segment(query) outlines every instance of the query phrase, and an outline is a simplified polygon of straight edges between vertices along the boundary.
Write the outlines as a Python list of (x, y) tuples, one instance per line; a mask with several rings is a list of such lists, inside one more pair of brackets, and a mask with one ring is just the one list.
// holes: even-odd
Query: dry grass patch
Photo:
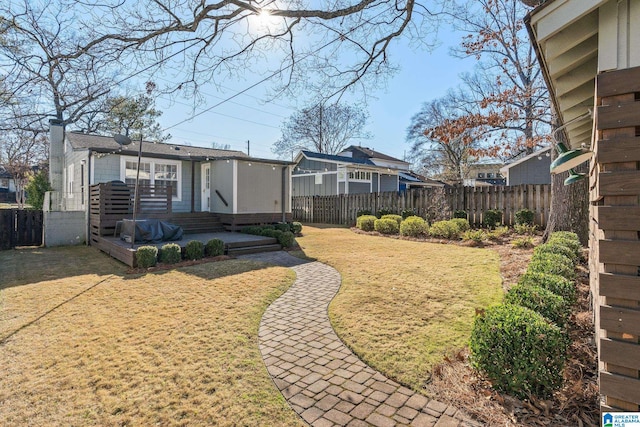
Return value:
[(304, 226), (303, 237), (296, 238), (306, 255), (333, 266), (341, 273), (343, 280), (342, 289), (329, 307), (330, 318), (339, 336), (365, 361), (385, 374), (417, 390), (421, 390), (430, 377), (430, 370), (445, 358), (454, 354), (468, 343), (476, 310), (501, 301), (502, 293), (498, 256), (495, 252), (474, 248), (382, 238), (354, 233), (348, 229), (330, 228), (322, 229)]
[[(46, 269), (38, 274), (55, 276), (25, 285), (20, 272), (14, 274), (14, 281), (4, 281), (12, 262), (0, 252), (0, 275), (3, 279), (0, 298), (2, 318), (18, 316), (8, 327), (3, 324), (0, 352), (0, 425), (102, 425), (302, 425), (270, 380), (256, 344), (259, 321), (267, 305), (288, 288), (295, 278), (289, 270), (246, 261), (229, 261), (198, 265), (161, 273), (123, 276), (124, 267), (90, 250), (95, 269), (102, 273), (89, 273), (82, 266), (52, 273)], [(76, 254), (73, 247), (58, 251), (41, 250), (44, 259)], [(31, 269), (28, 275), (37, 276), (38, 265), (17, 265), (20, 270)], [(30, 304), (39, 304), (41, 308), (34, 311)]]

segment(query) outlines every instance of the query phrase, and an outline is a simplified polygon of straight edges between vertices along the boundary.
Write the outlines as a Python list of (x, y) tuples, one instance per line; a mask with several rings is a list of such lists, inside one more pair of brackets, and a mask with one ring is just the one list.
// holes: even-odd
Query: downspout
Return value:
[[(90, 247), (91, 235), (91, 220), (90, 216), (91, 208), (90, 204), (91, 198), (91, 163), (92, 151), (88, 150), (87, 166), (86, 171), (87, 175), (86, 180), (87, 183), (85, 193), (86, 201), (85, 210), (87, 230), (86, 231), (86, 245)], [(84, 180), (84, 177), (81, 178)]]
[(195, 213), (195, 161), (191, 159), (191, 213)]
[(282, 177), (281, 194), (281, 198), (282, 222), (286, 224), (286, 183), (287, 173), (288, 166), (284, 166), (282, 169)]

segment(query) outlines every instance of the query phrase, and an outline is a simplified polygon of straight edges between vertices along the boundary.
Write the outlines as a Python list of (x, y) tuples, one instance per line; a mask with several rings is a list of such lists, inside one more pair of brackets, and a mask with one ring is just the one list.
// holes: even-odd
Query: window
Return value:
[[(172, 186), (173, 200), (181, 201), (181, 183), (179, 178), (181, 175), (181, 162), (177, 161), (158, 159), (142, 159), (140, 164), (139, 185), (152, 185), (158, 187), (163, 187)], [(121, 180), (130, 185), (134, 185), (136, 180), (137, 158), (123, 156), (121, 159)]]
[(478, 173), (478, 176), (476, 177), (480, 178), (484, 178), (484, 173)]
[(349, 180), (359, 181), (370, 181), (371, 179), (371, 172), (356, 171), (354, 172), (349, 172), (348, 177), (349, 175)]
[(494, 178), (494, 174), (492, 173), (487, 173), (487, 178)]

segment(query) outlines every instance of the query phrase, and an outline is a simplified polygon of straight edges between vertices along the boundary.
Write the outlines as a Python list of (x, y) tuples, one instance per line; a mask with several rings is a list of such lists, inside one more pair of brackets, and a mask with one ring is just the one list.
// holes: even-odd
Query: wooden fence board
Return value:
[(640, 311), (633, 309), (603, 305), (604, 306), (600, 306), (600, 324), (601, 328), (623, 334), (627, 334), (640, 335)]
[(640, 380), (620, 375), (613, 374), (608, 372), (600, 372), (600, 392), (605, 395), (628, 402), (632, 402), (636, 404), (640, 404)]
[(600, 339), (600, 357), (610, 363), (632, 369), (640, 369), (640, 345), (633, 343), (613, 340), (606, 338)]
[[(353, 195), (319, 196), (300, 196), (292, 198), (292, 212), (295, 220), (303, 222), (328, 223), (350, 225), (355, 223), (358, 210), (370, 210), (373, 215), (384, 209), (390, 209), (398, 213), (404, 210), (413, 210), (418, 216), (427, 217), (435, 211), (449, 210), (451, 214), (456, 210), (465, 210), (472, 225), (478, 226), (482, 224), (484, 210), (497, 209), (504, 213), (503, 222), (508, 225), (514, 225), (516, 211), (526, 208), (532, 210), (537, 224), (544, 228), (549, 215), (550, 185), (522, 185), (509, 187), (503, 186), (481, 187), (454, 187), (443, 189), (416, 189), (401, 193), (395, 192), (353, 194)], [(440, 206), (438, 200), (442, 200), (445, 206)]]

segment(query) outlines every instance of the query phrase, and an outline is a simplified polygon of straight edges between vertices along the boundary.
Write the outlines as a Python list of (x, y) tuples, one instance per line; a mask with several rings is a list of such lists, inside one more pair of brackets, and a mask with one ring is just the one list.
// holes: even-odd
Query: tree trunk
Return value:
[[(588, 246), (589, 220), (589, 190), (588, 179), (584, 179), (567, 186), (564, 185), (564, 180), (568, 177), (569, 173), (565, 172), (556, 175), (552, 175), (551, 192), (551, 203), (549, 220), (543, 238), (545, 242), (550, 234), (555, 231), (571, 231), (577, 234), (582, 244)], [(575, 169), (576, 172), (588, 173), (589, 163), (586, 163)], [(553, 154), (552, 158), (558, 157), (553, 149)]]

